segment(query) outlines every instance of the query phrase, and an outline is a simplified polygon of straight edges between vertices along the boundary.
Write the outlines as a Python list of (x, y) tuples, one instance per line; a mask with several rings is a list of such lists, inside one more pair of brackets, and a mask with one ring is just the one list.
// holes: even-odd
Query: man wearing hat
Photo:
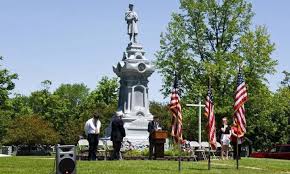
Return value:
[(124, 127), (124, 124), (122, 119), (123, 113), (122, 111), (118, 111), (113, 118), (113, 119), (111, 123), (111, 129), (112, 127), (111, 134), (111, 140), (113, 143), (113, 149), (112, 160), (119, 160), (120, 158), (120, 151), (123, 139), (126, 135)]
[(93, 115), (93, 117), (86, 122), (85, 125), (85, 133), (87, 137), (89, 144), (89, 151), (88, 160), (96, 160), (96, 152), (99, 141), (99, 136), (101, 125), (101, 123), (99, 119), (100, 117), (100, 113), (99, 115), (96, 111)]
[(137, 42), (136, 37), (138, 33), (138, 29), (137, 25), (138, 17), (137, 13), (134, 11), (133, 10), (134, 5), (133, 4), (129, 4), (129, 9), (125, 14), (125, 19), (127, 22), (127, 28), (128, 26), (127, 30), (129, 37), (131, 43), (135, 43)]
[(161, 130), (162, 128), (160, 122), (159, 124), (159, 120), (157, 116), (154, 116), (152, 122), (151, 120), (148, 124), (149, 140), (149, 159), (152, 159), (153, 153), (155, 150), (155, 143), (152, 136), (154, 131)]

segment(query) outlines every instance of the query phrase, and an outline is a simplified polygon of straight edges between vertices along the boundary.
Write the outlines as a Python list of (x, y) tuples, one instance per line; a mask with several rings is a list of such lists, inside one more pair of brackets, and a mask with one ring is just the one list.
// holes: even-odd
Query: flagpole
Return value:
[(238, 144), (239, 138), (237, 134), (237, 142), (236, 155), (236, 168), (239, 169), (239, 150), (237, 149), (239, 149), (238, 145), (240, 144)]
[(209, 146), (208, 159), (208, 170), (212, 169), (211, 168), (211, 162), (210, 158), (211, 158), (210, 152), (211, 150), (211, 146), (209, 142)]
[[(208, 157), (208, 170), (210, 170), (211, 166), (210, 161), (211, 163), (210, 158), (210, 152), (211, 146), (210, 141), (211, 143), (210, 136), (210, 128), (211, 130), (210, 125), (211, 110), (212, 112), (211, 108), (209, 111), (208, 120), (208, 134), (209, 132), (208, 137), (209, 148)], [(209, 76), (208, 83), (208, 87), (211, 88), (211, 79)]]
[[(179, 154), (178, 159), (178, 171), (181, 172), (181, 141), (182, 129), (181, 124), (183, 123), (178, 123), (177, 132), (178, 136), (177, 135), (178, 141)], [(178, 87), (178, 77), (176, 71), (174, 73), (175, 78), (174, 83), (174, 89), (176, 90)], [(176, 114), (177, 123), (178, 122), (178, 118), (179, 119), (177, 115)], [(180, 128), (180, 132), (179, 130)]]
[(178, 137), (179, 153), (178, 162), (178, 171), (181, 172), (181, 147), (180, 138)]

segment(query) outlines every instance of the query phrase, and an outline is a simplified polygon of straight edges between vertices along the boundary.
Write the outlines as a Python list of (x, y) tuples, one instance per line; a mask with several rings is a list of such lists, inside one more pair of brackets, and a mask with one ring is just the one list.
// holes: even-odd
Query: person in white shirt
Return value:
[(221, 159), (224, 159), (224, 155), (226, 160), (227, 158), (228, 160), (229, 147), (231, 134), (231, 130), (230, 125), (229, 127), (227, 123), (227, 119), (225, 116), (223, 119), (222, 117), (223, 126), (222, 124), (221, 130), (222, 134), (221, 135), (221, 146), (222, 144), (221, 153)]
[(96, 152), (99, 141), (99, 136), (101, 125), (101, 123), (99, 119), (100, 117), (100, 113), (99, 115), (96, 111), (93, 115), (93, 118), (89, 119), (85, 124), (85, 133), (87, 137), (89, 144), (89, 151), (88, 160), (96, 160)]

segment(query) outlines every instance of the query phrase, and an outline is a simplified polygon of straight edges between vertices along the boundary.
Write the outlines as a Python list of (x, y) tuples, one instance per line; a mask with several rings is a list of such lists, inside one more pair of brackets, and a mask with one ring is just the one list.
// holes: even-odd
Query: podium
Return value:
[(153, 154), (155, 158), (164, 158), (164, 144), (166, 141), (166, 140), (168, 133), (167, 131), (157, 130), (159, 131), (154, 131), (152, 134), (152, 136), (155, 148), (154, 146), (154, 154)]

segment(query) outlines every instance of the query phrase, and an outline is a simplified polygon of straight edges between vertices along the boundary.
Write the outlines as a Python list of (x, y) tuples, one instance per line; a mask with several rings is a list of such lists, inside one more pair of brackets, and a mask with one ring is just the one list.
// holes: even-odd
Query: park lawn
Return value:
[[(223, 174), (230, 173), (253, 174), (266, 173), (290, 173), (290, 161), (288, 160), (260, 159), (244, 158), (240, 162), (240, 169), (236, 171), (235, 161), (231, 160), (224, 161), (218, 160), (212, 160), (212, 169), (208, 171), (206, 161), (198, 162), (182, 162), (182, 173), (186, 174), (203, 173), (219, 173)], [(81, 161), (77, 161), (77, 174), (117, 174), (121, 173), (130, 174), (155, 174), (166, 173), (164, 174), (178, 173), (178, 161), (158, 161), (124, 160), (122, 161), (95, 161), (97, 162)], [(4, 157), (0, 159), (0, 174), (51, 174), (54, 168), (54, 158), (38, 157)]]

